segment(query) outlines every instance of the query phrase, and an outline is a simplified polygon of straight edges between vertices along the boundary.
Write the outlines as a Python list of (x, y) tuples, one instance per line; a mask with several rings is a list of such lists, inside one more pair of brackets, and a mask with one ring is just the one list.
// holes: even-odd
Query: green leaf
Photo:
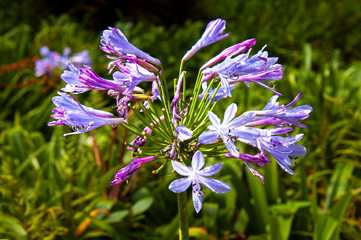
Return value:
[(10, 216), (6, 216), (2, 215), (0, 219), (0, 233), (3, 232), (7, 234), (11, 235), (17, 240), (25, 240), (27, 239), (26, 234), (26, 232), (22, 226), (17, 219)]
[(122, 221), (125, 217), (129, 215), (129, 210), (120, 210), (118, 211), (112, 212), (110, 216), (105, 219), (104, 221), (108, 223), (118, 223)]
[(131, 209), (131, 214), (134, 215), (138, 215), (143, 213), (149, 209), (153, 203), (154, 199), (153, 197), (148, 197), (141, 199), (134, 204)]

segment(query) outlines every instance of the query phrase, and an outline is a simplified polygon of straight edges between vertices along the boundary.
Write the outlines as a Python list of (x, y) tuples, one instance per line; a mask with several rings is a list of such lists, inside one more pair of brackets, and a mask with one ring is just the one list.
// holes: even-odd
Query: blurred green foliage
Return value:
[[(275, 85), (282, 94), (281, 103), (287, 104), (299, 91), (304, 93), (298, 104), (313, 105), (314, 111), (305, 123), (310, 127), (299, 132), (305, 133), (302, 143), (309, 149), (307, 155), (299, 159), (295, 167), (295, 176), (286, 175), (274, 162), (264, 168), (257, 168), (265, 175), (265, 185), (249, 173), (239, 160), (226, 160), (221, 178), (232, 186), (232, 190), (226, 194), (219, 195), (206, 191), (202, 213), (190, 215), (190, 236), (195, 239), (351, 239), (361, 235), (361, 200), (360, 195), (361, 177), (361, 107), (361, 50), (358, 46), (361, 39), (361, 3), (355, 0), (337, 1), (234, 1), (212, 1), (203, 1), (199, 21), (186, 20), (183, 25), (155, 26), (142, 21), (130, 22), (118, 11), (119, 21), (110, 25), (120, 28), (134, 45), (160, 59), (164, 65), (166, 77), (171, 81), (177, 75), (179, 61), (183, 55), (199, 38), (209, 20), (220, 17), (227, 20), (227, 30), (232, 32), (229, 38), (200, 50), (185, 66), (188, 72), (187, 82), (192, 85), (191, 79), (205, 61), (230, 45), (252, 37), (258, 38), (253, 54), (266, 43), (271, 56), (279, 56), (285, 72), (284, 78)], [(0, 81), (0, 238), (23, 239), (175, 239), (177, 234), (176, 196), (166, 188), (172, 180), (171, 168), (154, 175), (150, 172), (160, 166), (156, 163), (149, 164), (126, 182), (112, 187), (108, 186), (114, 172), (129, 162), (131, 157), (124, 147), (124, 142), (132, 140), (133, 136), (124, 129), (106, 127), (81, 135), (62, 137), (63, 133), (71, 131), (68, 127), (47, 127), (53, 106), (51, 99), (64, 84), (57, 73), (50, 77), (35, 78), (33, 67), (40, 47), (47, 44), (51, 50), (62, 52), (65, 47), (70, 47), (74, 53), (88, 49), (93, 60), (93, 68), (100, 74), (106, 74), (107, 60), (98, 47), (101, 33), (86, 27), (86, 19), (79, 23), (67, 15), (56, 16), (50, 15), (34, 20), (26, 9), (30, 5), (0, 1), (0, 9), (15, 9), (19, 11), (0, 11)], [(252, 108), (261, 109), (272, 94), (253, 84), (250, 89), (240, 84), (233, 92), (234, 97), (219, 104), (216, 110), (222, 113), (230, 101), (236, 101), (241, 112)], [(79, 97), (82, 103), (112, 112), (112, 99), (107, 98), (105, 93), (94, 91)], [(189, 212), (193, 213), (193, 206), (189, 203)], [(208, 159), (210, 165), (218, 159)]]

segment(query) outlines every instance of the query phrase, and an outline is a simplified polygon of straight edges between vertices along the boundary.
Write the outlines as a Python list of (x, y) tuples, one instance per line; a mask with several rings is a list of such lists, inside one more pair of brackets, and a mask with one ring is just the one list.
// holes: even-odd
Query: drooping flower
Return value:
[(204, 192), (202, 190), (201, 184), (216, 193), (225, 193), (230, 190), (230, 186), (226, 183), (220, 180), (208, 178), (210, 176), (212, 176), (220, 172), (223, 166), (223, 163), (219, 163), (206, 167), (202, 169), (205, 163), (205, 159), (203, 154), (201, 151), (197, 151), (193, 156), (191, 166), (188, 167), (177, 161), (172, 161), (172, 165), (175, 171), (182, 176), (185, 176), (185, 178), (176, 179), (169, 185), (169, 189), (173, 192), (176, 193), (184, 192), (186, 190), (192, 185), (192, 196), (194, 207), (198, 214), (202, 207), (203, 197)]
[(122, 32), (119, 29), (115, 28), (109, 27), (110, 30), (104, 30), (100, 42), (102, 46), (100, 47), (103, 51), (117, 55), (121, 57), (128, 54), (137, 56), (147, 61), (156, 65), (161, 65), (161, 62), (157, 59), (137, 48), (129, 42)]
[(251, 112), (247, 112), (238, 117), (234, 119), (237, 110), (237, 106), (234, 102), (226, 109), (224, 116), (222, 124), (217, 116), (217, 115), (212, 112), (208, 111), (209, 118), (212, 124), (208, 128), (209, 130), (202, 133), (198, 138), (198, 142), (202, 144), (209, 144), (215, 141), (220, 137), (221, 137), (228, 151), (233, 155), (237, 156), (239, 153), (236, 146), (234, 142), (234, 138), (231, 137), (230, 134), (233, 129), (237, 127), (242, 126), (251, 121), (255, 114)]
[(221, 19), (217, 19), (208, 23), (208, 24), (205, 31), (202, 36), (192, 48), (183, 56), (182, 61), (186, 61), (192, 57), (197, 51), (206, 46), (223, 39), (227, 37), (230, 33), (224, 34), (223, 33), (223, 32), (225, 28), (226, 21)]
[(114, 174), (114, 178), (116, 178), (109, 184), (113, 185), (117, 184), (123, 181), (131, 176), (136, 172), (137, 172), (143, 163), (148, 162), (154, 161), (156, 158), (156, 156), (146, 156), (148, 157), (138, 158), (135, 159), (125, 167), (121, 169)]
[(305, 147), (301, 145), (294, 144), (303, 138), (303, 134), (298, 134), (292, 137), (285, 138), (278, 136), (272, 136), (270, 140), (265, 139), (261, 138), (258, 139), (258, 145), (261, 151), (265, 151), (271, 154), (275, 159), (282, 169), (288, 173), (294, 175), (294, 172), (288, 166), (294, 166), (290, 157), (300, 157), (305, 155), (307, 151)]
[(301, 97), (302, 93), (299, 93), (292, 102), (285, 106), (283, 105), (279, 106), (279, 104), (277, 101), (278, 96), (276, 95), (271, 97), (271, 98), (262, 111), (254, 111), (256, 115), (255, 119), (251, 122), (246, 125), (249, 126), (272, 125), (275, 126), (287, 126), (292, 124), (298, 127), (302, 128), (306, 128), (307, 126), (299, 122), (309, 117), (309, 113), (314, 109), (308, 105), (303, 105), (295, 107), (291, 109), (289, 108)]
[(85, 106), (79, 103), (66, 93), (58, 92), (59, 96), (53, 97), (53, 103), (57, 106), (53, 109), (53, 113), (52, 117), (57, 121), (49, 122), (47, 126), (62, 125), (67, 125), (73, 128), (74, 132), (70, 133), (64, 134), (64, 136), (68, 135), (77, 134), (89, 131), (102, 126), (109, 125), (114, 125), (119, 124), (126, 123), (126, 120), (122, 118), (113, 118), (111, 113), (105, 111), (93, 109), (93, 108)]

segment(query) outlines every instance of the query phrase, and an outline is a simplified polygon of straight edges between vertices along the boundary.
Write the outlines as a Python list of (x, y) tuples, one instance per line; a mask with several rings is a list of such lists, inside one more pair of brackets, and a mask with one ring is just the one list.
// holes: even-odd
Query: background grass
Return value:
[[(160, 59), (166, 69), (165, 76), (170, 79), (177, 75), (179, 61), (183, 55), (198, 39), (209, 21), (219, 17), (227, 20), (227, 30), (232, 33), (227, 39), (207, 47), (195, 55), (186, 66), (188, 73), (196, 72), (204, 62), (226, 47), (252, 37), (258, 38), (253, 53), (265, 45), (271, 56), (277, 56), (284, 67), (284, 78), (275, 85), (282, 94), (281, 103), (287, 104), (299, 91), (304, 93), (298, 104), (308, 104), (314, 107), (311, 117), (304, 122), (310, 127), (299, 132), (306, 133), (301, 143), (309, 149), (307, 155), (299, 159), (294, 168), (296, 175), (290, 176), (273, 163), (259, 170), (265, 175), (265, 186), (240, 163), (232, 159), (226, 161), (221, 178), (229, 183), (233, 190), (220, 196), (206, 191), (202, 213), (190, 215), (190, 235), (195, 239), (358, 239), (361, 235), (360, 167), (361, 163), (361, 68), (359, 43), (361, 39), (361, 3), (355, 0), (337, 1), (235, 1), (200, 1), (179, 6), (169, 1), (135, 1), (121, 5), (113, 1), (93, 3), (89, 1), (59, 5), (34, 0), (30, 1), (0, 1), (0, 85), (0, 237), (12, 239), (174, 239), (177, 233), (176, 197), (166, 188), (172, 179), (169, 168), (157, 175), (150, 174), (158, 165), (147, 165), (127, 182), (113, 187), (108, 186), (114, 172), (131, 160), (131, 156), (125, 151), (123, 143), (132, 139), (132, 135), (123, 129), (106, 127), (82, 135), (62, 137), (63, 133), (71, 131), (66, 127), (47, 127), (53, 106), (51, 100), (63, 84), (56, 72), (52, 77), (34, 78), (34, 60), (39, 57), (39, 47), (47, 44), (51, 50), (62, 52), (65, 47), (71, 47), (74, 53), (89, 49), (93, 62), (93, 67), (100, 74), (106, 74), (107, 60), (98, 48), (101, 31), (108, 26), (119, 27), (134, 45)], [(261, 109), (272, 94), (257, 86), (245, 87), (240, 85), (232, 92), (240, 112), (251, 109)], [(111, 111), (112, 99), (107, 98), (105, 93), (94, 91), (79, 97), (84, 104)], [(216, 108), (220, 115), (231, 100), (226, 100)], [(209, 164), (218, 160), (210, 159)], [(176, 14), (180, 9), (183, 15)]]

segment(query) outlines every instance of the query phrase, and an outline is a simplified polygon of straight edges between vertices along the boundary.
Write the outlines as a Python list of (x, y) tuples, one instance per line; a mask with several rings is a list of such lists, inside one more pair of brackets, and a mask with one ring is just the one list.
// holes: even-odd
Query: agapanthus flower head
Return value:
[(186, 61), (192, 57), (196, 52), (202, 48), (215, 42), (224, 39), (231, 33), (223, 34), (223, 32), (225, 28), (226, 21), (221, 19), (217, 19), (212, 21), (207, 25), (207, 26), (205, 31), (202, 36), (192, 48), (183, 56), (182, 61)]
[(108, 53), (111, 53), (119, 56), (128, 55), (134, 55), (147, 61), (156, 65), (161, 65), (161, 62), (157, 59), (137, 48), (129, 42), (122, 32), (119, 29), (115, 28), (109, 27), (109, 30), (104, 30), (100, 42), (102, 46), (100, 48), (104, 51)]
[(136, 172), (137, 172), (143, 163), (148, 162), (154, 161), (156, 158), (156, 156), (147, 156), (149, 157), (138, 158), (134, 159), (130, 164), (116, 172), (114, 175), (114, 179), (115, 178), (110, 184), (112, 185), (117, 184), (123, 181), (131, 176)]
[[(195, 81), (188, 82), (185, 76), (184, 62), (188, 60), (202, 48), (227, 37), (229, 33), (224, 34), (226, 21), (217, 18), (209, 23), (201, 37), (183, 57), (180, 63), (179, 75), (175, 79), (173, 88), (169, 88), (160, 61), (132, 45), (119, 29), (111, 28), (104, 30), (100, 41), (102, 50), (106, 52), (106, 56), (109, 60), (108, 73), (111, 77), (101, 77), (89, 65), (77, 66), (80, 62), (89, 64), (90, 60), (86, 51), (70, 56), (70, 49), (65, 49), (62, 55), (51, 51), (46, 47), (41, 48), (41, 53), (44, 57), (37, 65), (38, 74), (42, 74), (54, 68), (65, 68), (65, 64), (70, 69), (64, 71), (61, 78), (68, 84), (61, 90), (72, 93), (81, 93), (91, 90), (106, 90), (109, 96), (116, 98), (114, 109), (118, 116), (114, 117), (112, 113), (84, 106), (67, 94), (61, 93), (52, 99), (55, 105), (52, 116), (55, 120), (47, 125), (69, 125), (75, 131), (66, 135), (86, 132), (101, 126), (121, 124), (128, 132), (135, 135), (135, 139), (126, 145), (135, 159), (115, 173), (112, 185), (122, 182), (139, 170), (142, 164), (156, 160), (161, 165), (151, 173), (156, 174), (170, 162), (178, 178), (170, 183), (169, 190), (175, 193), (182, 193), (178, 199), (179, 206), (187, 210), (184, 192), (192, 185), (192, 196), (194, 208), (197, 213), (201, 210), (203, 201), (202, 185), (217, 193), (225, 193), (230, 191), (230, 186), (224, 182), (210, 177), (220, 172), (223, 166), (222, 162), (203, 168), (205, 161), (204, 153), (218, 161), (220, 156), (225, 156), (235, 161), (243, 162), (252, 173), (264, 183), (264, 178), (254, 167), (262, 167), (270, 163), (272, 156), (283, 169), (290, 174), (295, 174), (291, 168), (294, 164), (294, 159), (306, 154), (306, 148), (296, 144), (304, 134), (290, 135), (294, 127), (306, 127), (299, 122), (309, 117), (312, 107), (307, 105), (292, 107), (302, 94), (297, 95), (293, 101), (285, 106), (278, 103), (277, 99), (280, 94), (273, 87), (269, 86), (267, 81), (281, 79), (283, 75), (282, 68), (277, 57), (270, 57), (263, 47), (257, 54), (251, 55), (251, 49), (257, 41), (253, 38), (227, 48), (201, 66)], [(217, 116), (215, 107), (219, 106), (223, 98), (232, 97), (232, 92), (237, 82), (244, 82), (248, 88), (252, 82), (276, 93), (261, 111), (249, 110), (239, 114), (236, 103), (230, 104), (226, 109), (222, 120)], [(250, 145), (258, 151), (253, 155), (240, 151), (245, 148), (237, 148), (242, 144)], [(194, 88), (190, 91), (186, 88), (190, 85)], [(139, 120), (133, 121), (134, 115)], [(145, 88), (151, 84), (151, 89)], [(209, 120), (211, 124), (207, 126)]]
[(49, 122), (47, 126), (60, 125), (67, 125), (73, 128), (74, 132), (70, 133), (64, 134), (64, 136), (68, 135), (77, 134), (89, 131), (102, 126), (109, 125), (114, 125), (119, 124), (126, 123), (126, 120), (122, 118), (113, 118), (111, 113), (105, 111), (94, 109), (90, 107), (85, 106), (79, 103), (75, 100), (69, 95), (64, 93), (58, 92), (59, 96), (53, 97), (53, 103), (57, 106), (53, 109), (53, 113), (52, 117), (57, 121)]
[(172, 165), (174, 170), (180, 175), (186, 177), (174, 180), (169, 186), (169, 188), (172, 192), (177, 193), (183, 192), (189, 188), (192, 184), (192, 196), (194, 207), (198, 214), (202, 207), (203, 197), (204, 192), (202, 190), (201, 184), (216, 193), (226, 193), (231, 189), (229, 185), (221, 180), (208, 178), (210, 176), (212, 176), (220, 172), (223, 166), (223, 163), (219, 163), (206, 167), (202, 169), (205, 163), (205, 159), (203, 154), (201, 151), (197, 151), (192, 158), (191, 166), (188, 167), (181, 163), (177, 161), (172, 161)]

